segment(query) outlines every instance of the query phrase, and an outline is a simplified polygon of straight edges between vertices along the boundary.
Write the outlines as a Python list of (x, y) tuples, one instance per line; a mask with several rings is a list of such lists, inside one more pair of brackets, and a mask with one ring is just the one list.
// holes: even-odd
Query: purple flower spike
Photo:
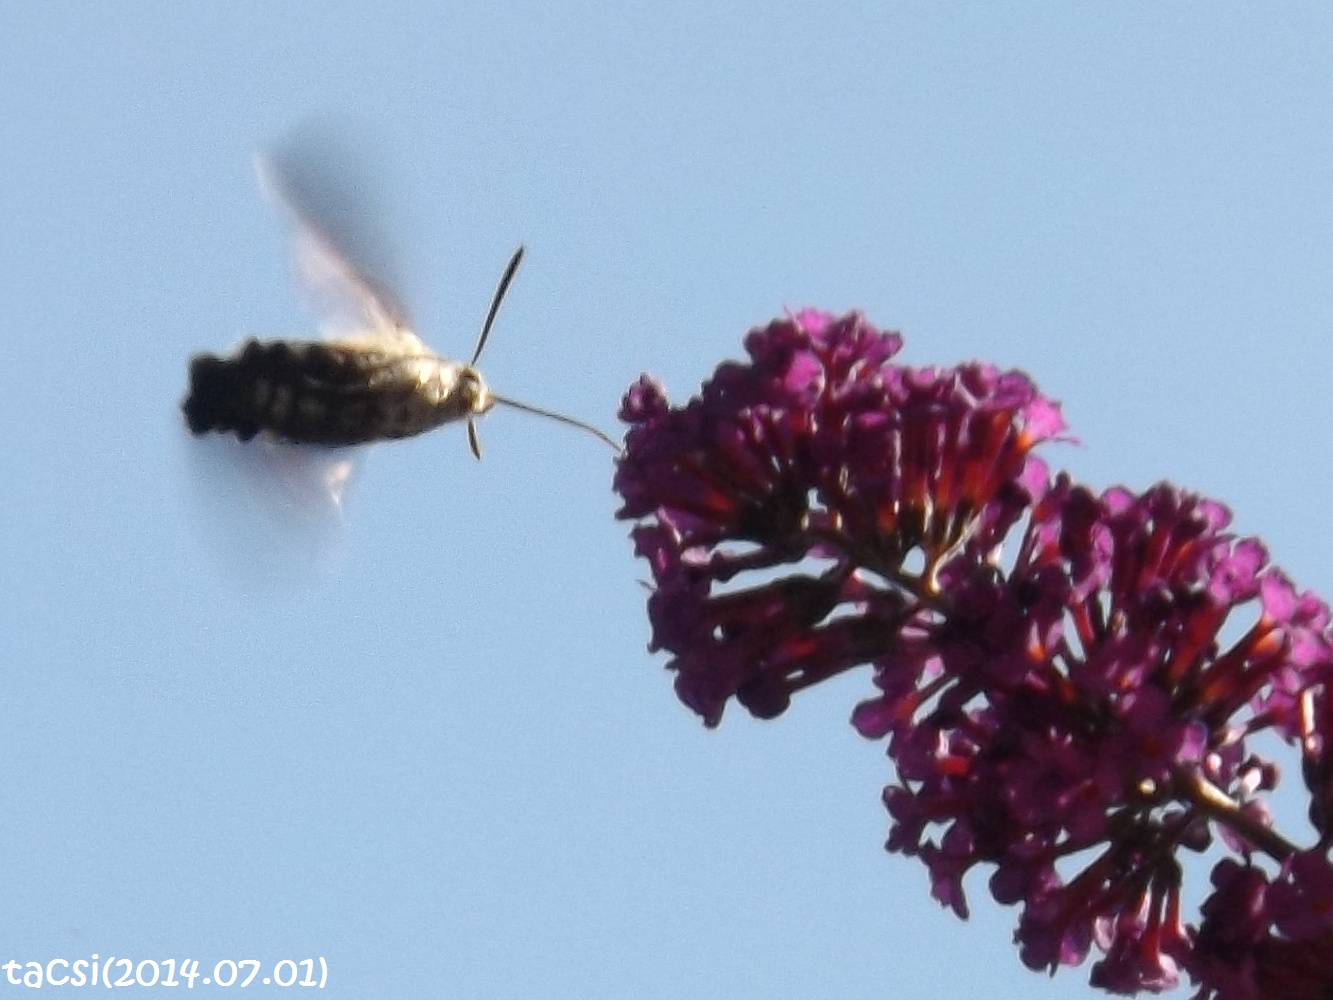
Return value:
[[(882, 697), (860, 708), (857, 720), (891, 718), (900, 782), (886, 793), (896, 823), (890, 848), (921, 857), (931, 869), (940, 899), (963, 913), (961, 877), (980, 862), (997, 866), (990, 888), (998, 901), (1025, 906), (1017, 935), (1026, 962), (1038, 969), (1080, 963), (1094, 940), (1106, 954), (1092, 978), (1119, 993), (1173, 986), (1190, 948), (1180, 919), (1178, 851), (1205, 848), (1215, 821), (1237, 846), (1264, 847), (1280, 858), (1289, 848), (1269, 830), (1267, 815), (1253, 794), (1273, 788), (1277, 771), (1245, 747), (1248, 734), (1269, 727), (1292, 739), (1305, 694), (1324, 690), (1330, 670), (1326, 607), (1308, 595), (1297, 595), (1255, 542), (1228, 534), (1225, 508), (1162, 485), (1138, 497), (1119, 489), (1096, 497), (1061, 478), (1034, 509), (1010, 575), (949, 580), (950, 614), (913, 639), (937, 655), (942, 669), (928, 701), (890, 675)], [(1255, 622), (1228, 646), (1221, 639), (1248, 612)]]
[(1028, 456), (1033, 446), (1064, 429), (1058, 410), (1023, 375), (977, 364), (917, 371), (890, 363), (902, 339), (872, 327), (858, 314), (835, 317), (807, 310), (748, 334), (749, 363), (723, 363), (698, 396), (682, 407), (670, 407), (660, 386), (644, 377), (627, 392), (620, 416), (631, 426), (614, 485), (624, 501), (618, 517), (635, 521), (634, 542), (652, 568), (655, 589), (649, 603), (653, 648), (671, 652), (679, 696), (711, 726), (719, 723), (727, 700), (733, 696), (756, 716), (771, 717), (784, 711), (795, 691), (857, 665), (897, 658), (897, 635), (938, 594), (943, 567), (967, 547), (979, 560), (1017, 519), (1045, 477), (1045, 467)]
[(1256, 868), (1229, 860), (1218, 863), (1213, 873), (1214, 892), (1203, 905), (1203, 919), (1189, 964), (1191, 977), (1202, 985), (1191, 1000), (1322, 1000), (1333, 994), (1333, 898), (1330, 894), (1330, 862), (1322, 850), (1292, 855), (1275, 881)]
[[(1141, 494), (1118, 488), (1098, 495), (1048, 471), (1031, 450), (1065, 429), (1058, 409), (1024, 375), (978, 364), (916, 370), (892, 362), (902, 343), (853, 314), (837, 318), (807, 310), (747, 335), (748, 361), (722, 364), (694, 400), (675, 408), (646, 376), (629, 389), (620, 415), (630, 426), (615, 481), (638, 553), (651, 567), (651, 648), (668, 652), (679, 698), (713, 727), (733, 698), (758, 718), (779, 716), (800, 689), (866, 664), (878, 693), (855, 708), (851, 722), (866, 738), (884, 738), (897, 773), (882, 795), (891, 820), (887, 849), (922, 860), (936, 901), (967, 917), (966, 876), (982, 867), (995, 900), (1021, 908), (1015, 938), (1022, 960), (1035, 970), (1082, 963), (1096, 952), (1091, 982), (1115, 993), (1161, 992), (1188, 974), (1199, 988), (1194, 1000), (1310, 1000), (1333, 996), (1333, 617), (1322, 600), (1293, 586), (1257, 540), (1234, 536), (1225, 506), (1162, 484)], [(1274, 829), (1266, 797), (1278, 784), (1279, 769), (1250, 746), (1264, 730), (1299, 749), (1317, 847), (1302, 851)], [(1183, 854), (1219, 846), (1240, 858), (1219, 863), (1197, 928), (1182, 916)]]

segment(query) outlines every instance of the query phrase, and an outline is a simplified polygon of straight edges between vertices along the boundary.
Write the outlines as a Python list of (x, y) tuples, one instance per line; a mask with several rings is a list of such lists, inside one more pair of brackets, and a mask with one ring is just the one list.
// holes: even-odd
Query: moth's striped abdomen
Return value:
[(411, 354), (354, 343), (249, 340), (230, 358), (201, 353), (190, 362), (190, 391), (182, 407), (191, 433), (229, 432), (246, 441), (261, 433), (293, 443), (343, 446), (413, 436), (448, 422), (484, 413), (493, 402), (475, 369), (428, 354)]
[[(490, 302), (471, 360), (466, 365), (434, 355), (413, 331), (411, 323), (390, 287), (365, 268), (365, 262), (320, 222), (326, 212), (311, 212), (321, 201), (263, 158), (256, 162), (264, 189), (287, 211), (293, 223), (293, 258), (302, 284), (324, 317), (327, 341), (248, 340), (232, 356), (196, 355), (190, 363), (190, 389), (181, 407), (192, 434), (231, 433), (244, 442), (261, 435), (295, 444), (350, 446), (416, 435), (452, 421), (466, 421), (470, 448), (478, 459), (482, 455), (474, 420), (498, 403), (574, 426), (595, 435), (618, 452), (618, 446), (608, 435), (582, 421), (489, 392), (476, 367), (506, 292), (525, 254), (521, 245), (512, 253)], [(322, 207), (334, 209), (338, 199)]]

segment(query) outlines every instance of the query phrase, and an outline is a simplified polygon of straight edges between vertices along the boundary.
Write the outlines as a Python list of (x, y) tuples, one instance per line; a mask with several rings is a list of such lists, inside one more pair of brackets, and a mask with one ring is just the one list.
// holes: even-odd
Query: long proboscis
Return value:
[(492, 393), (492, 398), (496, 403), (531, 414), (544, 417), (582, 430), (593, 435), (611, 447), (619, 456), (622, 452), (621, 446), (607, 434), (593, 425), (558, 412), (545, 409)]
[(512, 255), (502, 274), (489, 306), (470, 365), (475, 366), (485, 347), (500, 307), (525, 253), (525, 246), (520, 244)]
[[(511, 256), (502, 274), (489, 306), (470, 365), (475, 366), (485, 347), (499, 310), (525, 254), (525, 246), (520, 244)], [(496, 403), (531, 414), (544, 417), (582, 430), (598, 438), (620, 455), (621, 447), (614, 439), (593, 425), (569, 416), (496, 394), (491, 393), (491, 397)], [(481, 455), (474, 422), (469, 421), (468, 428), (470, 445), (474, 455), (479, 459)]]

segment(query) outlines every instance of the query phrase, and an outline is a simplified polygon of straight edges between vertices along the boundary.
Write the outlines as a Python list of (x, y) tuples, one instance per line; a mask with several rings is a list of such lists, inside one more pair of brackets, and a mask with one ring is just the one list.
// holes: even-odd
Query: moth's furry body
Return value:
[(190, 391), (182, 407), (192, 433), (231, 432), (244, 441), (262, 433), (286, 443), (349, 446), (414, 436), (449, 422), (476, 417), (490, 410), (495, 401), (475, 368), (431, 354), (413, 335), (402, 334), (411, 341), (399, 345), (379, 342), (247, 341), (229, 358), (204, 353), (191, 360)]
[(418, 337), (391, 288), (361, 266), (318, 221), (295, 185), (264, 158), (256, 161), (262, 187), (293, 222), (293, 259), (299, 282), (336, 336), (323, 340), (247, 340), (230, 356), (199, 354), (190, 363), (190, 388), (182, 407), (191, 433), (232, 433), (244, 442), (260, 435), (282, 442), (340, 447), (414, 436), (452, 421), (465, 421), (472, 454), (482, 457), (474, 420), (498, 403), (577, 427), (620, 449), (610, 437), (590, 424), (490, 392), (476, 368), (502, 301), (525, 252), (518, 246), (503, 272), (487, 312), (470, 362), (465, 364), (436, 356)]

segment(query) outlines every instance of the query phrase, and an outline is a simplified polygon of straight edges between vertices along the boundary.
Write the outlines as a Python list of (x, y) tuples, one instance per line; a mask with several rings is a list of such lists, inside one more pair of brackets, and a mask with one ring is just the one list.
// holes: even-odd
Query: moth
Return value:
[(261, 187), (289, 214), (293, 230), (292, 256), (300, 283), (313, 293), (321, 308), (342, 318), (340, 333), (329, 340), (248, 339), (230, 356), (199, 353), (189, 363), (189, 391), (181, 406), (191, 434), (231, 433), (243, 442), (259, 436), (283, 443), (341, 448), (415, 436), (448, 423), (465, 421), (470, 449), (478, 460), (482, 455), (475, 421), (498, 404), (561, 422), (592, 434), (620, 453), (616, 441), (589, 423), (492, 392), (477, 367), (506, 294), (525, 254), (521, 244), (510, 257), (490, 302), (472, 357), (466, 364), (437, 355), (417, 335), (390, 286), (365, 270), (303, 203), (281, 173), (266, 158), (256, 158)]

